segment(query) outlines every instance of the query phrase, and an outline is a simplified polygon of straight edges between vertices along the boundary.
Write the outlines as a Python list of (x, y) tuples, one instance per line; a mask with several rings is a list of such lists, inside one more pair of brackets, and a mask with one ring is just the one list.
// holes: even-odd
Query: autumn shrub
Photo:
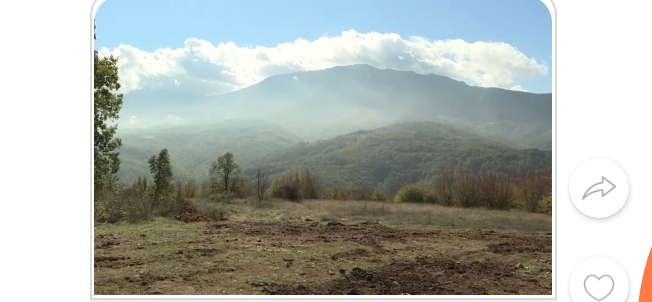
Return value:
[(539, 202), (539, 212), (550, 215), (552, 215), (552, 204), (553, 204), (551, 195), (546, 195), (548, 196), (544, 196)]
[(274, 198), (279, 198), (294, 201), (299, 201), (303, 199), (316, 199), (320, 197), (320, 183), (319, 178), (315, 175), (311, 174), (309, 170), (305, 170), (301, 173), (295, 170), (291, 170), (285, 175), (276, 178), (266, 192), (267, 197)]
[(154, 208), (153, 215), (156, 216), (172, 218), (176, 216), (182, 209), (190, 204), (190, 201), (186, 199), (178, 199), (174, 198), (166, 197), (159, 202), (158, 207)]
[(387, 197), (384, 193), (377, 191), (374, 193), (373, 200), (378, 201), (386, 201)]
[(126, 216), (126, 212), (124, 202), (119, 198), (118, 194), (111, 192), (96, 192), (94, 199), (94, 221), (101, 223), (113, 223), (117, 222), (121, 220)]
[(425, 202), (428, 197), (429, 192), (423, 188), (417, 185), (413, 184), (409, 184), (404, 186), (395, 194), (394, 199), (395, 202)]
[(359, 201), (362, 200), (373, 200), (374, 195), (374, 191), (367, 187), (361, 187), (359, 188), (351, 189), (351, 199)]
[(330, 188), (328, 189), (323, 191), (322, 196), (322, 198), (332, 200), (342, 200), (342, 194), (340, 189), (336, 188)]

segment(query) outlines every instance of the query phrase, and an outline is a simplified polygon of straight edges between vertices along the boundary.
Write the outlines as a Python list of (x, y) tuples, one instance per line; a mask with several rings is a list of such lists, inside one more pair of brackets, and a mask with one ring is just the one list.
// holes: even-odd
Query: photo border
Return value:
[[(473, 300), (488, 301), (522, 300), (539, 301), (556, 301), (558, 296), (557, 255), (557, 203), (558, 199), (557, 184), (557, 62), (557, 11), (553, 0), (536, 0), (541, 2), (547, 7), (551, 17), (552, 33), (552, 112), (552, 173), (553, 177), (552, 186), (552, 194), (553, 198), (552, 207), (552, 295), (546, 295), (404, 295), (364, 295), (358, 296), (332, 295), (155, 295), (94, 295), (94, 229), (95, 225), (94, 216), (94, 175), (93, 171), (94, 155), (93, 145), (90, 149), (90, 168), (91, 204), (90, 223), (91, 227), (90, 250), (91, 254), (90, 261), (91, 276), (90, 281), (90, 300), (171, 300), (247, 300), (251, 299), (280, 300), (337, 300), (345, 298), (359, 300), (414, 300), (457, 301)], [(90, 95), (94, 99), (93, 86), (94, 73), (93, 69), (94, 61), (94, 29), (90, 36), (90, 76), (91, 80)], [(96, 12), (105, 0), (94, 0), (91, 6), (90, 26), (93, 28)], [(90, 133), (91, 141), (94, 141), (93, 119), (94, 113), (94, 103), (90, 107)]]

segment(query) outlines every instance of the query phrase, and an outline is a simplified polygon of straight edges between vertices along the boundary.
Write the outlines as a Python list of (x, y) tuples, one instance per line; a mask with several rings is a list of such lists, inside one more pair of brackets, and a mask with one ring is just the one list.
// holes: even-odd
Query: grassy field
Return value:
[(550, 216), (516, 211), (494, 211), (479, 209), (448, 208), (430, 204), (404, 204), (384, 202), (309, 200), (298, 203), (283, 201), (236, 201), (226, 204), (211, 204), (196, 199), (197, 204), (225, 214), (226, 220), (205, 222), (186, 222), (163, 218), (137, 223), (96, 224), (95, 229), (95, 246), (94, 291), (96, 295), (164, 294), (168, 295), (281, 294), (429, 294), (548, 295), (552, 293), (552, 224)]

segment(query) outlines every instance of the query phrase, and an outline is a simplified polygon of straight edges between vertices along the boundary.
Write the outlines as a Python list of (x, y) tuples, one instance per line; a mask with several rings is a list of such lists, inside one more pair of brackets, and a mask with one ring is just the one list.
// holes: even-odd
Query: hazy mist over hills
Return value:
[[(227, 150), (233, 152), (238, 162), (245, 167), (247, 163), (302, 142), (326, 139), (360, 130), (368, 130), (409, 121), (435, 121), (452, 125), (476, 136), (482, 136), (501, 145), (505, 150), (531, 148), (550, 150), (552, 146), (552, 94), (537, 94), (493, 88), (476, 87), (442, 76), (431, 74), (425, 75), (407, 71), (383, 70), (367, 65), (349, 65), (314, 71), (301, 72), (272, 76), (256, 84), (240, 90), (220, 95), (206, 96), (184, 92), (170, 88), (136, 90), (125, 95), (118, 133), (122, 137), (124, 146), (120, 151), (123, 163), (118, 175), (124, 182), (131, 182), (136, 176), (149, 175), (146, 159), (163, 148), (169, 148), (177, 176), (201, 179), (206, 175), (210, 163)], [(432, 137), (429, 144), (437, 144), (437, 137)]]
[(493, 88), (476, 87), (445, 77), (432, 74), (424, 75), (406, 71), (382, 70), (366, 65), (350, 65), (315, 71), (311, 71), (272, 76), (250, 87), (223, 95), (203, 96), (179, 92), (170, 89), (154, 90), (138, 90), (126, 95), (121, 116), (121, 124), (130, 127), (129, 120), (134, 115), (141, 124), (207, 123), (241, 118), (260, 119), (277, 124), (307, 139), (323, 138), (361, 129), (370, 129), (401, 121), (422, 120), (447, 120), (470, 126), (477, 130), (507, 141), (518, 147), (541, 146), (540, 136), (552, 129), (552, 94), (536, 94)]
[(187, 125), (161, 126), (142, 129), (131, 129), (123, 130), (120, 136), (123, 142), (123, 146), (120, 151), (122, 162), (118, 175), (123, 182), (132, 182), (139, 176), (149, 176), (149, 169), (147, 159), (165, 147), (169, 150), (176, 180), (193, 178), (199, 180), (207, 179), (210, 165), (220, 155), (226, 152), (236, 153), (238, 163), (242, 164), (271, 152), (291, 146), (301, 141), (302, 139), (274, 125), (260, 121), (243, 120), (231, 120), (201, 125)]

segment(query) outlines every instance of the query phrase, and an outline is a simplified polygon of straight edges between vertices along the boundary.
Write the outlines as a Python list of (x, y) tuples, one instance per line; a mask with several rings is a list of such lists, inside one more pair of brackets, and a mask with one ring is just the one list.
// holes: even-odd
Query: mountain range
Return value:
[[(137, 90), (125, 95), (118, 134), (123, 140), (124, 147), (120, 150), (122, 163), (119, 175), (124, 182), (131, 182), (136, 176), (149, 175), (146, 160), (163, 148), (168, 148), (177, 175), (181, 178), (203, 179), (211, 162), (224, 152), (231, 151), (246, 171), (256, 166), (264, 166), (279, 171), (290, 166), (285, 159), (295, 152), (304, 152), (307, 156), (292, 156), (296, 162), (316, 164), (315, 159), (309, 159), (324, 149), (331, 149), (332, 155), (350, 161), (362, 160), (360, 153), (373, 152), (378, 146), (367, 137), (363, 140), (359, 131), (376, 131), (375, 137), (388, 144), (386, 136), (398, 139), (397, 144), (430, 144), (421, 147), (425, 155), (433, 151), (432, 158), (439, 158), (438, 144), (450, 144), (455, 135), (437, 136), (433, 133), (458, 133), (457, 138), (466, 137), (464, 150), (475, 153), (528, 152), (533, 149), (550, 153), (552, 148), (552, 94), (538, 94), (494, 88), (475, 87), (443, 76), (377, 68), (367, 65), (349, 65), (314, 71), (308, 71), (272, 76), (244, 89), (220, 95), (203, 96), (171, 89)], [(434, 167), (428, 173), (427, 163), (419, 175), (393, 177), (422, 180), (431, 176), (439, 169)], [(345, 144), (342, 140), (348, 134), (367, 143), (355, 147)], [(370, 185), (394, 187), (368, 174)], [(402, 148), (385, 148), (400, 159), (405, 154)], [(411, 137), (410, 130), (422, 133), (422, 138)], [(323, 158), (318, 160), (324, 168), (330, 164)], [(463, 156), (448, 150), (449, 157)], [(129, 129), (140, 124), (147, 127)], [(378, 156), (377, 161), (388, 160)]]

